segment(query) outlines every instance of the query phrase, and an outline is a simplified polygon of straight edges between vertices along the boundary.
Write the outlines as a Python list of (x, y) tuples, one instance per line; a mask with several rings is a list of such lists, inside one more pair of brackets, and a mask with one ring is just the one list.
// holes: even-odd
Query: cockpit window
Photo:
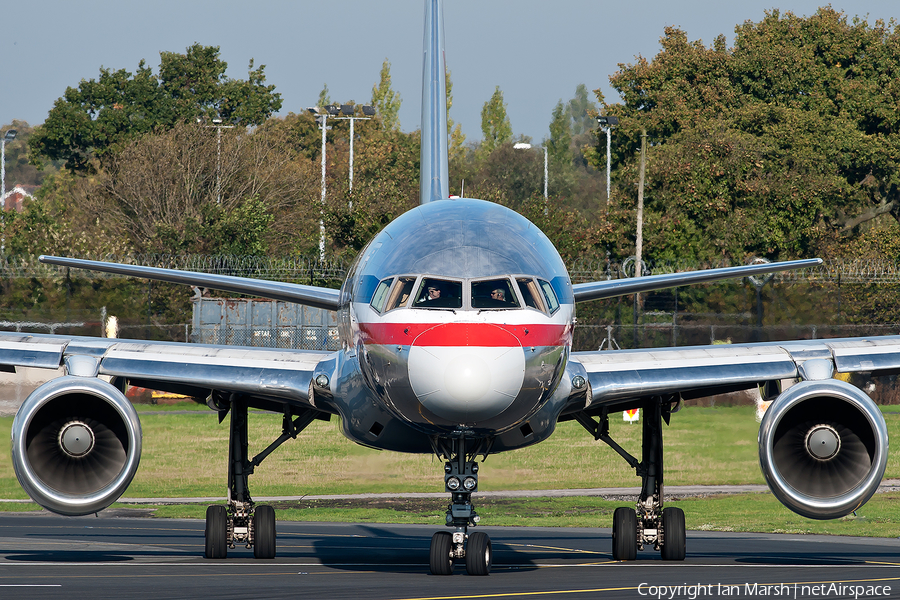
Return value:
[(380, 313), (383, 311), (384, 305), (387, 298), (387, 293), (393, 281), (393, 278), (388, 278), (380, 282), (376, 288), (372, 298), (371, 305), (374, 310)]
[(536, 282), (531, 278), (525, 278), (521, 277), (516, 279), (518, 287), (524, 301), (526, 307), (532, 308), (543, 312), (547, 312), (545, 306), (542, 294)]
[(456, 309), (462, 307), (462, 283), (458, 281), (451, 281), (428, 278), (424, 278), (417, 294), (414, 308), (451, 308)]
[(550, 314), (554, 313), (559, 307), (559, 303), (555, 292), (549, 282), (542, 280), (538, 280), (545, 297)]
[(472, 282), (472, 308), (477, 309), (495, 309), (518, 308), (519, 304), (517, 299), (511, 288), (509, 279), (501, 279)]
[(389, 311), (399, 307), (405, 306), (412, 292), (416, 279), (415, 275), (410, 277), (399, 277), (390, 294), (386, 306), (385, 311)]

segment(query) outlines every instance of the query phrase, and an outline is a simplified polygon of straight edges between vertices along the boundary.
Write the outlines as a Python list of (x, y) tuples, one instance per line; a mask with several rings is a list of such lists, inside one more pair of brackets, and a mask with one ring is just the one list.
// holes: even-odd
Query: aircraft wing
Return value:
[(91, 377), (102, 375), (123, 378), (139, 386), (204, 397), (212, 390), (241, 393), (286, 404), (314, 406), (310, 391), (315, 369), (321, 360), (332, 352), (208, 345), (51, 335), (46, 336), (7, 332), (0, 335), (0, 370), (10, 371), (15, 367), (32, 367), (54, 369), (66, 365), (68, 373)]
[(696, 347), (578, 352), (572, 352), (571, 361), (584, 368), (589, 385), (588, 407), (621, 404), (637, 398), (680, 394), (685, 398), (699, 397), (740, 389), (749, 389), (765, 382), (787, 379), (820, 379), (825, 365), (825, 378), (830, 378), (832, 372), (848, 373), (855, 372), (885, 373), (900, 369), (900, 336), (875, 337), (792, 341), (755, 344), (728, 344)]
[(48, 264), (90, 270), (209, 288), (236, 293), (255, 295), (271, 299), (290, 302), (328, 310), (337, 310), (339, 306), (340, 291), (335, 289), (289, 283), (230, 276), (116, 263), (48, 256), (40, 256), (39, 261)]
[(725, 279), (746, 277), (787, 270), (815, 267), (823, 264), (821, 259), (800, 260), (713, 269), (637, 277), (582, 283), (573, 285), (573, 293), (576, 302), (581, 302), (676, 287)]

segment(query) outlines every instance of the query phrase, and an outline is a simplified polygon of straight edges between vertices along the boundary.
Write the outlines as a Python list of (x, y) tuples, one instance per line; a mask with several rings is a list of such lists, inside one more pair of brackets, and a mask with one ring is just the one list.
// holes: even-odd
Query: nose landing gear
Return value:
[(476, 442), (475, 451), (470, 454), (466, 452), (467, 440), (463, 435), (455, 439), (438, 441), (435, 445), (435, 452), (445, 460), (445, 491), (452, 493), (446, 514), (446, 525), (455, 529), (452, 533), (445, 531), (435, 533), (431, 540), (430, 553), (430, 570), (433, 575), (450, 575), (453, 571), (454, 561), (465, 559), (467, 574), (479, 576), (489, 575), (492, 564), (492, 548), (489, 536), (481, 532), (468, 534), (468, 528), (476, 526), (480, 520), (471, 501), (471, 494), (477, 490), (479, 469), (475, 458), (480, 454), (486, 458), (491, 443), (485, 439)]

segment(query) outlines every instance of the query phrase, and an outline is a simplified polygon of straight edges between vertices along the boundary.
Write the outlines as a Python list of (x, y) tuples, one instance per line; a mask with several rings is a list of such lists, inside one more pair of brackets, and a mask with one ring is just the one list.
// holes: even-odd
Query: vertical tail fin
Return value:
[(443, 20), (441, 0), (426, 0), (424, 46), (420, 170), (420, 204), (447, 198), (449, 193), (448, 142)]

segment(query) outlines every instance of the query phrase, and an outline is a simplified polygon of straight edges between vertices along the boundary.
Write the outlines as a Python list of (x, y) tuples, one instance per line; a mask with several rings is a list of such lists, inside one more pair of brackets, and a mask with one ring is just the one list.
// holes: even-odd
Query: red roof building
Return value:
[(25, 199), (33, 199), (33, 195), (39, 186), (31, 185), (16, 185), (9, 191), (5, 195), (3, 199), (4, 210), (9, 211), (15, 210), (17, 212), (22, 212)]

